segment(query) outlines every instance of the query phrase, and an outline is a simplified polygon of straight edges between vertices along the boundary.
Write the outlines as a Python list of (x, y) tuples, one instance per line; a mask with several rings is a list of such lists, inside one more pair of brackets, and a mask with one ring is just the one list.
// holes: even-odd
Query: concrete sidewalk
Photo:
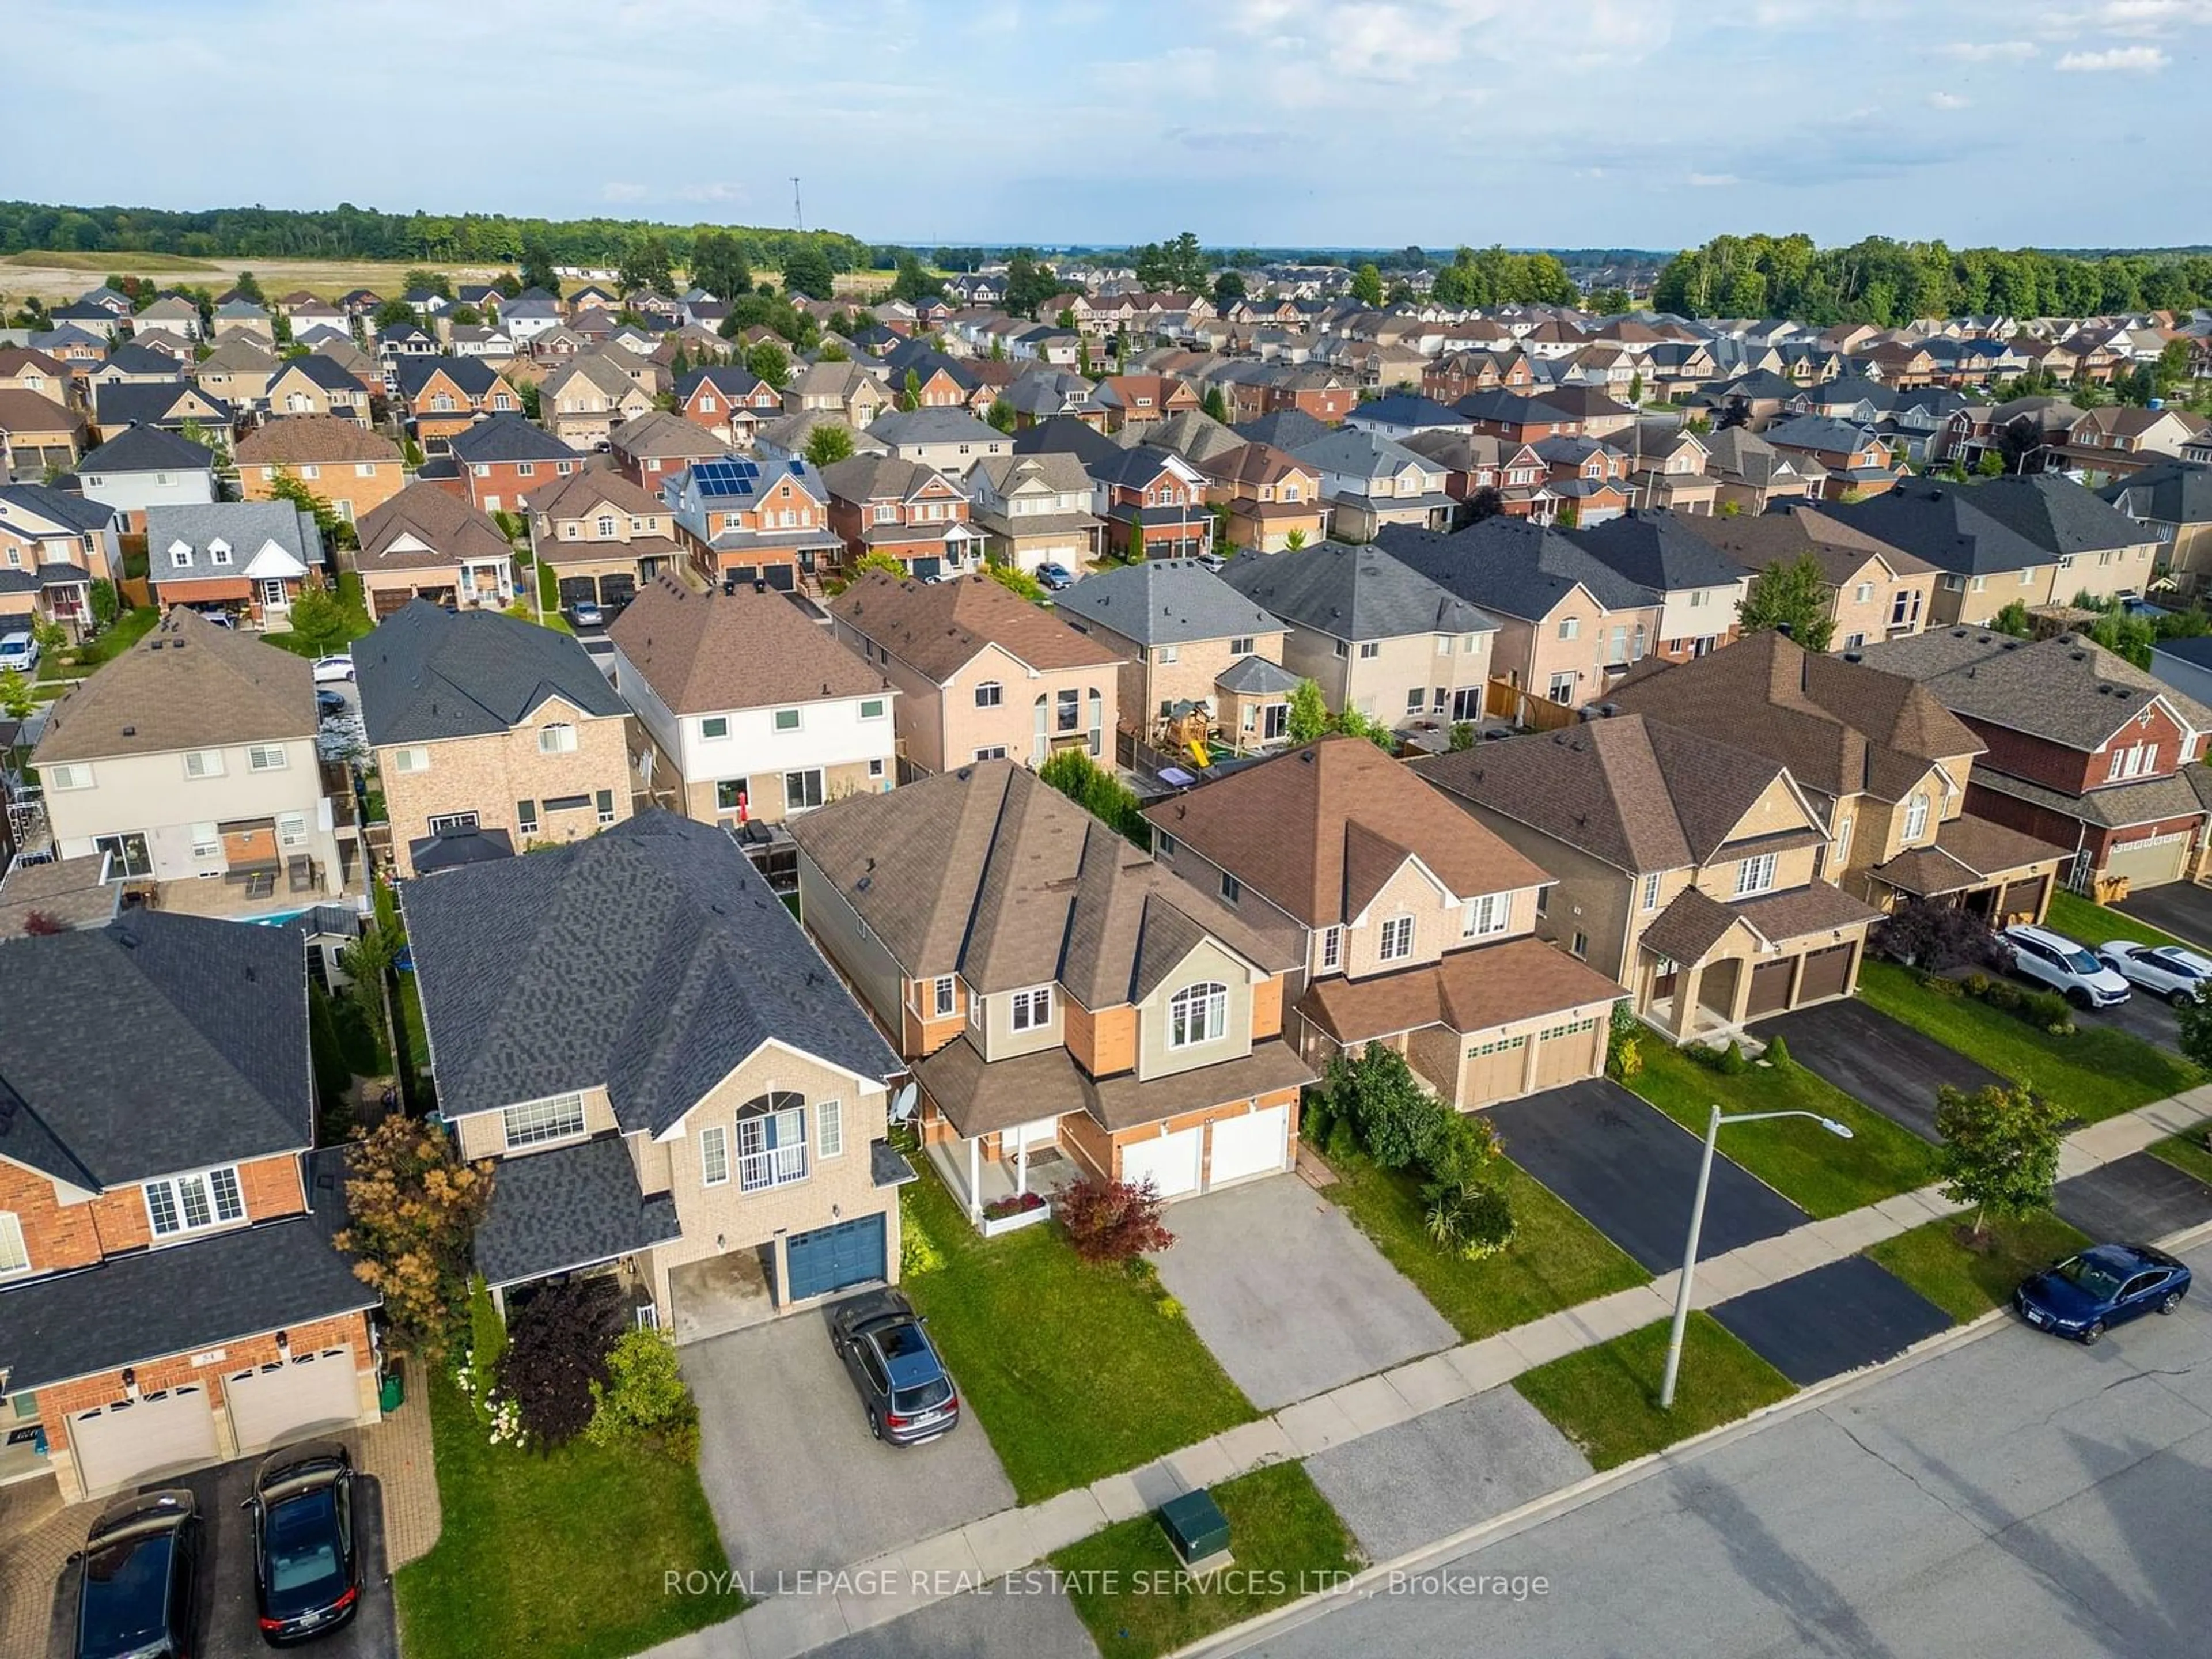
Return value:
[[(735, 1619), (653, 1649), (647, 1659), (787, 1659), (999, 1578), (1115, 1522), (1146, 1513), (1170, 1498), (1285, 1460), (1303, 1459), (1470, 1398), (1565, 1354), (1607, 1341), (1672, 1315), (1680, 1271), (1341, 1386), (1123, 1474), (1030, 1506), (1010, 1510), (851, 1568), (853, 1593), (769, 1596)], [(1959, 1209), (1929, 1187), (1699, 1261), (1692, 1301), (1702, 1309), (1836, 1261)], [(2212, 1084), (2074, 1132), (2062, 1152), (2060, 1179), (2100, 1168), (2212, 1117)]]

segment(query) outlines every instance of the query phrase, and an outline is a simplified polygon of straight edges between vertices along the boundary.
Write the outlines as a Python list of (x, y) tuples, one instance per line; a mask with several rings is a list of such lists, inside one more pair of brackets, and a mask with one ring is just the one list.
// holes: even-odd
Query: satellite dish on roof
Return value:
[(918, 1103), (918, 1084), (910, 1080), (901, 1087), (891, 1101), (889, 1114), (890, 1121), (893, 1123), (904, 1123), (913, 1117)]

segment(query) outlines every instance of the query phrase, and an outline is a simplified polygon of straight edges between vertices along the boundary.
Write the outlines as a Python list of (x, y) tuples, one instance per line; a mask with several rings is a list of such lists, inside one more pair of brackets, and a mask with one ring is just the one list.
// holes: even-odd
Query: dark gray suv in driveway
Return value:
[(959, 1422), (960, 1407), (957, 1390), (909, 1303), (895, 1291), (867, 1292), (838, 1304), (830, 1315), (831, 1340), (860, 1395), (874, 1437), (896, 1445), (919, 1445), (951, 1431)]

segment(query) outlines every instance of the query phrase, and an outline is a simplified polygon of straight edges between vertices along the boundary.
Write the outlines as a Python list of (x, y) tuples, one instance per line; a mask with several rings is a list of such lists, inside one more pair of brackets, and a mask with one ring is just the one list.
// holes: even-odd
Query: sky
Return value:
[(1825, 246), (1875, 234), (1972, 245), (2166, 246), (2212, 241), (2212, 193), (2200, 173), (2212, 0), (886, 0), (825, 6), (782, 0), (10, 0), (9, 40), (95, 42), (99, 50), (40, 52), (0, 101), (1, 193), (82, 204), (415, 208), (789, 226), (799, 174), (806, 222), (879, 241), (1128, 244), (1194, 230), (1207, 246), (1685, 246), (1725, 231), (1807, 231)]

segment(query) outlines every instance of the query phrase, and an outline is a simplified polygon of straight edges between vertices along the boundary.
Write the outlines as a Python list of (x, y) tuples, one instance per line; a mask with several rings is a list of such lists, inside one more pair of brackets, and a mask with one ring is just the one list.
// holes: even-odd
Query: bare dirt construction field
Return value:
[(191, 258), (173, 255), (117, 252), (55, 252), (36, 251), (0, 257), (0, 293), (14, 301), (33, 295), (49, 302), (73, 299), (110, 273), (145, 276), (164, 285), (205, 286), (219, 293), (231, 286), (242, 270), (252, 270), (264, 291), (272, 296), (301, 289), (331, 300), (363, 286), (385, 295), (397, 295), (409, 269), (439, 269), (458, 282), (489, 282), (510, 267), (416, 264), (409, 262)]

